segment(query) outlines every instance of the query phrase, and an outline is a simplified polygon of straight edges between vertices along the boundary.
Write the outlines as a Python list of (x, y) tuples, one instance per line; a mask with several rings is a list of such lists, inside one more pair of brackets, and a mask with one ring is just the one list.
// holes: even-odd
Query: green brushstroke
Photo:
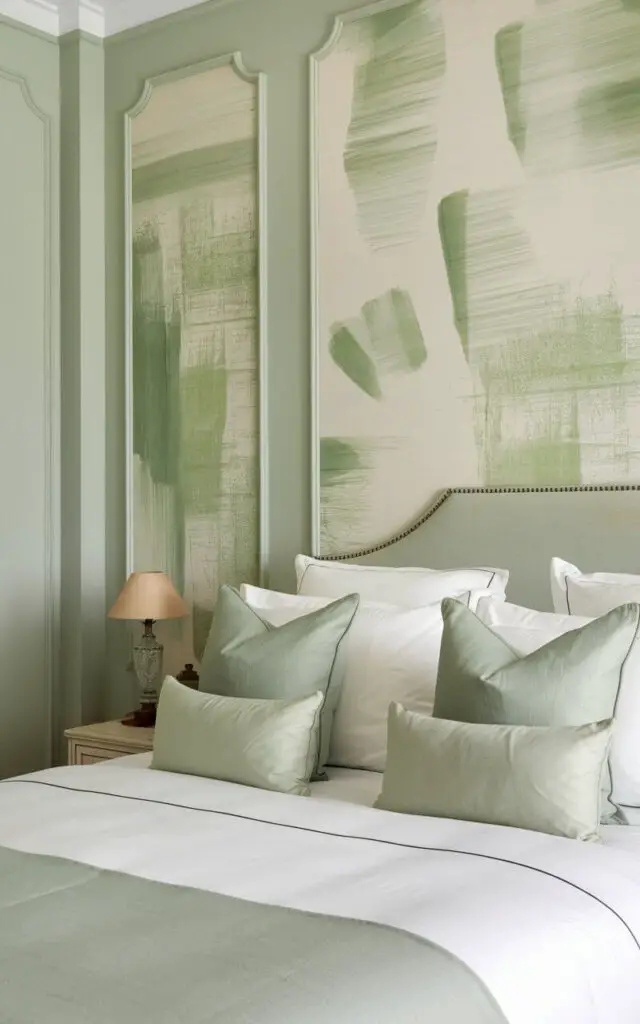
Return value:
[(248, 169), (255, 169), (255, 141), (244, 139), (224, 144), (219, 144), (179, 154), (134, 168), (132, 178), (132, 191), (134, 203), (178, 193), (183, 193), (204, 185), (236, 180), (244, 175)]
[(356, 335), (362, 328), (362, 322), (358, 320), (347, 324), (336, 324), (332, 326), (329, 347), (330, 355), (338, 367), (365, 393), (375, 399), (381, 399), (382, 393), (375, 364), (358, 340)]
[(468, 359), (469, 337), (469, 326), (468, 322), (469, 310), (466, 256), (467, 242), (467, 213), (469, 198), (469, 190), (463, 190), (444, 197), (440, 202), (438, 208), (439, 233), (453, 308), (454, 322), (459, 335), (464, 353)]
[[(425, 221), (425, 209), (431, 171), (436, 151), (437, 139), (434, 116), (445, 71), (445, 44), (438, 3), (428, 0), (415, 0), (401, 7), (371, 15), (365, 22), (370, 34), (369, 54), (356, 70), (350, 123), (344, 151), (344, 166), (356, 202), (359, 232), (372, 248), (384, 248), (420, 238)], [(345, 32), (343, 46), (357, 48), (362, 23)]]
[(640, 114), (638, 103), (640, 20), (634, 16), (640, 8), (638, 0), (560, 0), (536, 3), (530, 17), (518, 24), (508, 25), (496, 34), (496, 64), (501, 83), (509, 134), (527, 175), (539, 177), (585, 170), (602, 170), (639, 161), (640, 152)]
[(329, 437), (325, 437), (320, 439), (320, 463), (321, 487), (328, 488), (334, 487), (341, 482), (346, 475), (362, 471), (365, 467), (363, 463), (362, 450), (351, 442), (344, 439)]
[(505, 26), (497, 32), (495, 43), (495, 59), (501, 86), (507, 121), (509, 137), (520, 157), (524, 154), (526, 135), (526, 124), (522, 102), (521, 84), (522, 76), (522, 54), (524, 26), (521, 22)]
[(224, 351), (218, 353), (214, 352), (212, 363), (184, 369), (180, 382), (182, 409), (181, 450), (181, 487), (186, 515), (191, 517), (212, 515), (217, 512), (224, 490), (221, 472), (223, 441), (228, 415), (228, 371), (226, 367)]
[(362, 316), (369, 333), (370, 343), (377, 364), (383, 373), (392, 374), (414, 372), (424, 364), (427, 358), (426, 346), (411, 297), (407, 291), (399, 288), (393, 288), (363, 305)]
[(640, 160), (640, 76), (581, 91), (577, 107), (585, 145), (591, 147), (594, 156), (599, 153), (602, 161), (614, 164)]
[(411, 373), (421, 369), (427, 358), (427, 348), (410, 294), (403, 289), (393, 288), (364, 303), (360, 318), (332, 325), (329, 346), (330, 353), (335, 362), (360, 390), (376, 399), (382, 398), (380, 377)]
[[(181, 326), (179, 313), (173, 311), (169, 320), (164, 290), (163, 258), (156, 227), (147, 222), (136, 234), (133, 245), (133, 329), (132, 355), (133, 399), (133, 450), (147, 468), (152, 484), (171, 487), (174, 530), (169, 540), (167, 570), (180, 591), (184, 586), (184, 512), (180, 490), (180, 442), (181, 411), (179, 386), (180, 376)], [(156, 497), (159, 519), (162, 499), (159, 493)]]
[(398, 451), (399, 443), (396, 438), (374, 437), (323, 437), (320, 441), (320, 525), (322, 551), (327, 554), (357, 547), (359, 538), (367, 531), (370, 486), (373, 473), (382, 458)]

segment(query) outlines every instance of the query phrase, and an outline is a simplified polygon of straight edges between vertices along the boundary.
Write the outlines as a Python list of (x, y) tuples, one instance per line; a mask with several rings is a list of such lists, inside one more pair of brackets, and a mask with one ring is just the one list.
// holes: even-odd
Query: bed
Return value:
[[(640, 1018), (640, 826), (604, 825), (600, 843), (584, 843), (523, 829), (374, 809), (381, 782), (379, 772), (330, 768), (328, 781), (313, 783), (309, 799), (151, 768), (146, 754), (90, 766), (59, 768), (0, 782), (0, 1021), (87, 1024), (133, 1023), (236, 1024), (419, 1024), (636, 1024)], [(598, 559), (617, 569), (637, 523), (637, 496), (630, 490), (452, 494), (411, 529), (376, 551), (355, 553), (356, 562), (397, 565), (507, 564), (513, 572), (516, 599), (543, 607), (548, 597), (548, 558), (557, 553), (594, 563), (593, 544), (610, 529)], [(517, 540), (518, 506), (535, 519), (537, 551)], [(500, 522), (502, 548), (494, 538)]]

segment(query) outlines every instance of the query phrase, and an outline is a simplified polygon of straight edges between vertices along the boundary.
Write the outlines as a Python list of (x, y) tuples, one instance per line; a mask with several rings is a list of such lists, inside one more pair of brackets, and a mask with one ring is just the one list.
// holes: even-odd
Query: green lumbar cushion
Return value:
[(320, 712), (324, 700), (322, 692), (294, 701), (252, 699), (204, 694), (192, 690), (168, 676), (162, 688), (158, 707), (152, 763), (154, 769), (217, 779), (296, 795), (309, 795), (309, 778), (316, 762)]
[[(526, 656), (519, 655), (464, 605), (451, 598), (442, 602), (444, 624), (434, 706), (434, 717), (458, 722), (552, 727), (585, 725), (613, 718), (624, 664), (637, 634), (640, 621), (640, 604), (626, 604), (576, 630), (566, 633)], [(617, 810), (610, 801), (611, 787), (610, 773), (606, 770), (603, 783), (603, 818), (609, 818)]]
[(278, 627), (266, 622), (242, 598), (235, 588), (223, 586), (220, 590), (211, 629), (203, 657), (200, 675), (200, 691), (244, 698), (294, 700), (320, 692), (323, 696), (317, 763), (314, 767), (314, 778), (323, 777), (329, 746), (332, 724), (344, 673), (341, 643), (350, 626), (359, 605), (359, 597), (355, 594), (347, 596), (323, 608)]
[(381, 794), (375, 805), (385, 810), (524, 828), (582, 840), (593, 840), (598, 836), (601, 779), (611, 738), (611, 721), (575, 727), (548, 728), (531, 726), (469, 724), (428, 717), (393, 703), (389, 710), (387, 762)]

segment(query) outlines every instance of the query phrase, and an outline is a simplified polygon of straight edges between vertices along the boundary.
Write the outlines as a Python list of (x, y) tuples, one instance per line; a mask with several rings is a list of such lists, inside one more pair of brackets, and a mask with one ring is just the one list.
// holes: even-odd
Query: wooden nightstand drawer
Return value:
[(124, 756), (121, 751), (114, 752), (110, 750), (91, 747), (76, 743), (69, 743), (69, 763), (83, 765), (97, 763), (106, 760)]
[(68, 743), (68, 764), (73, 765), (88, 765), (111, 759), (152, 750), (154, 730), (149, 728), (140, 728), (125, 726), (120, 722), (107, 722), (69, 729), (65, 733)]

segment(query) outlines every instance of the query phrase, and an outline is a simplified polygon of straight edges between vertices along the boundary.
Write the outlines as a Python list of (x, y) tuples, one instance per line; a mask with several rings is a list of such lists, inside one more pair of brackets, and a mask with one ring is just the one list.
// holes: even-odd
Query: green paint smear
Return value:
[(344, 477), (355, 472), (361, 472), (364, 468), (362, 454), (362, 450), (359, 451), (355, 444), (343, 439), (331, 437), (326, 437), (320, 439), (320, 463), (321, 485), (324, 489), (334, 487), (342, 481)]
[(469, 333), (468, 317), (469, 313), (466, 254), (467, 244), (467, 214), (469, 195), (468, 189), (444, 197), (439, 204), (438, 211), (439, 230), (442, 249), (453, 307), (455, 325), (461, 340), (463, 351), (468, 359)]
[[(640, 76), (623, 81), (613, 83), (582, 91), (578, 103), (578, 112), (585, 142), (595, 152), (602, 151), (602, 157), (615, 162), (630, 162), (640, 158)], [(640, 49), (638, 59), (640, 64)]]
[(380, 296), (365, 303), (362, 308), (362, 315), (368, 330), (372, 350), (377, 364), (385, 373), (392, 374), (414, 372), (424, 364), (427, 358), (427, 350), (411, 297), (405, 290), (394, 288)]
[[(374, 249), (405, 243), (420, 238), (423, 229), (431, 168), (435, 157), (437, 141), (435, 114), (445, 70), (445, 44), (438, 4), (428, 0), (420, 0), (398, 8), (371, 15), (366, 21), (370, 36), (370, 56), (358, 68), (355, 76), (351, 118), (344, 153), (344, 166), (356, 202), (359, 232)], [(361, 23), (344, 36), (345, 47), (357, 46)]]
[[(618, 387), (631, 382), (638, 372), (627, 360), (625, 321), (621, 307), (613, 292), (594, 299), (582, 299), (551, 318), (548, 324), (478, 353), (476, 359), (486, 390), (485, 452), (486, 480), (488, 484), (547, 486), (581, 484), (581, 445), (578, 412), (595, 392), (600, 395), (599, 402), (606, 404), (605, 389), (610, 389), (610, 401), (615, 404), (619, 399)], [(545, 396), (544, 408), (539, 404), (531, 428), (534, 435), (515, 444), (510, 436), (509, 421), (522, 415), (523, 403), (532, 401), (536, 395)]]
[(500, 81), (507, 120), (509, 137), (520, 157), (524, 154), (526, 135), (526, 123), (522, 103), (521, 85), (522, 77), (522, 52), (524, 27), (522, 23), (515, 23), (498, 30), (495, 41), (495, 58)]
[(427, 349), (411, 296), (402, 289), (394, 288), (367, 302), (362, 306), (360, 319), (355, 319), (347, 323), (337, 323), (332, 326), (329, 350), (334, 361), (361, 391), (376, 399), (383, 397), (378, 377), (412, 373), (421, 368), (427, 359)]
[(216, 515), (223, 493), (223, 482), (221, 478), (221, 467), (224, 432), (227, 424), (228, 402), (228, 372), (225, 365), (225, 355), (223, 351), (215, 355), (211, 365), (206, 364), (183, 369), (180, 385), (182, 404), (181, 459), (181, 487), (186, 514), (190, 517)]
[(388, 452), (397, 452), (400, 446), (397, 439), (380, 437), (323, 437), (320, 442), (320, 527), (322, 551), (327, 554), (343, 551), (346, 543), (357, 543), (357, 538), (367, 536), (371, 477), (381, 455), (388, 456)]
[(339, 324), (333, 325), (329, 346), (329, 350), (332, 358), (336, 364), (360, 390), (375, 399), (381, 399), (382, 393), (375, 364), (358, 340), (356, 334), (362, 327), (362, 322), (358, 320), (351, 324)]
[(602, 170), (636, 162), (640, 157), (640, 107), (638, 101), (640, 39), (639, 0), (538, 0), (531, 17), (518, 24), (510, 24), (496, 33), (495, 58), (501, 85), (509, 135), (528, 175), (543, 176), (585, 170)]
[(133, 399), (133, 450), (147, 468), (152, 482), (172, 489), (174, 531), (171, 538), (168, 556), (168, 570), (178, 590), (184, 589), (184, 512), (180, 490), (180, 436), (181, 424), (180, 379), (181, 326), (179, 314), (174, 312), (168, 323), (163, 280), (163, 259), (157, 232), (153, 224), (147, 223), (136, 234), (133, 245), (133, 332), (132, 355)]
[(175, 155), (134, 169), (132, 177), (132, 195), (135, 203), (180, 192), (184, 192), (212, 183), (236, 180), (247, 173), (255, 175), (255, 140), (242, 140), (220, 144)]

